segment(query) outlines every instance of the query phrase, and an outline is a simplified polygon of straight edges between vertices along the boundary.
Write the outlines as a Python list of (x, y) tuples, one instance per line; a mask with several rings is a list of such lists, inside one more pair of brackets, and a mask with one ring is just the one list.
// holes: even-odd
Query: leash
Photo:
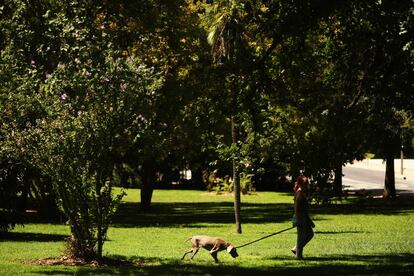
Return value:
[(286, 229), (284, 229), (282, 230), (271, 234), (258, 239), (247, 243), (243, 245), (235, 247), (236, 249), (241, 248), (251, 244), (259, 241), (270, 237), (281, 233), (292, 229), (296, 227), (290, 227)]

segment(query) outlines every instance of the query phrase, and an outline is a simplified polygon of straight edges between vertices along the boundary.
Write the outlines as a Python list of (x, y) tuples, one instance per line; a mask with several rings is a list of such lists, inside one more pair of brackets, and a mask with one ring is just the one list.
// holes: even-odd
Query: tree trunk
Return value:
[[(240, 208), (241, 206), (240, 185), (239, 165), (238, 161), (236, 157), (234, 157), (233, 160), (233, 170), (234, 192), (234, 204), (235, 216), (236, 228), (236, 232), (240, 234), (242, 233), (241, 224)], [(232, 143), (237, 146), (238, 138), (238, 127), (237, 123), (238, 123), (234, 115), (231, 119), (232, 127)]]
[(32, 185), (33, 180), (33, 176), (32, 169), (30, 168), (26, 168), (26, 169), (23, 180), (23, 184), (21, 192), (21, 194), (17, 203), (17, 210), (20, 211), (24, 212), (26, 210), (30, 188)]
[(96, 182), (97, 180), (96, 186), (97, 206), (97, 250), (96, 255), (97, 253), (97, 258), (99, 261), (102, 257), (103, 239), (103, 235), (102, 231), (103, 227), (103, 215), (102, 211), (103, 211), (101, 190), (103, 183), (103, 179), (99, 176), (98, 175)]
[(384, 192), (384, 198), (394, 199), (396, 197), (395, 182), (395, 177), (394, 160), (394, 156), (390, 153), (386, 158), (386, 166)]
[(156, 177), (155, 176), (155, 168), (152, 161), (147, 161), (143, 163), (142, 173), (142, 177), (141, 198), (141, 210), (149, 210), (151, 206), (151, 203), (154, 186)]
[(337, 196), (341, 196), (342, 194), (342, 176), (343, 176), (342, 172), (343, 170), (342, 163), (338, 163), (334, 171), (335, 175), (334, 182), (334, 194)]
[(197, 166), (194, 170), (190, 171), (192, 172), (192, 177), (191, 181), (193, 185), (200, 189), (204, 189), (206, 188), (203, 182), (203, 168), (200, 164), (200, 166)]

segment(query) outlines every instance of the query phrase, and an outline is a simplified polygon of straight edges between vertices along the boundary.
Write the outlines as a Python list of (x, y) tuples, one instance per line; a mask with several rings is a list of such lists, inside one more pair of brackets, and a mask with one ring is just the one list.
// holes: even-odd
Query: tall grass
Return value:
[(328, 274), (408, 274), (414, 272), (414, 198), (401, 198), (394, 202), (386, 202), (379, 200), (364, 200), (350, 199), (329, 208), (312, 207), (311, 212), (316, 224), (315, 237), (304, 250), (305, 261), (297, 261), (289, 250), (295, 244), (296, 234), (295, 229), (280, 234), (239, 249), (240, 258), (234, 259), (225, 252), (219, 253), (220, 264), (216, 264), (206, 250), (200, 250), (192, 262), (188, 260), (180, 261), (182, 255), (190, 246), (189, 242), (183, 242), (187, 237), (198, 234), (220, 236), (236, 245), (240, 245), (288, 227), (293, 211), (291, 194), (264, 192), (242, 197), (242, 221), (243, 235), (235, 234), (232, 197), (228, 195), (216, 195), (201, 191), (155, 190), (152, 211), (142, 213), (139, 209), (139, 190), (130, 189), (110, 228), (107, 241), (104, 246), (104, 254), (109, 257), (132, 261), (136, 266), (98, 267), (41, 266), (28, 264), (26, 260), (60, 256), (63, 249), (63, 238), (69, 234), (68, 226), (56, 224), (29, 223), (22, 227), (17, 228), (9, 235), (0, 239), (0, 274), (95, 274), (99, 275), (126, 274), (173, 274), (262, 274), (281, 275), (301, 273)]

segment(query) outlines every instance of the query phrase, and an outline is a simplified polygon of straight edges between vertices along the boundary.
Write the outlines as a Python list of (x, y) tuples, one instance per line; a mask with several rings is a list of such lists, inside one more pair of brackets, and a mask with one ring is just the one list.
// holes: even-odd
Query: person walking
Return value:
[(294, 184), (294, 216), (292, 221), (293, 227), (297, 227), (297, 238), (296, 245), (291, 250), (294, 255), (299, 259), (303, 259), (303, 249), (308, 242), (314, 237), (314, 233), (312, 228), (315, 226), (313, 222), (309, 216), (309, 205), (308, 201), (306, 197), (306, 191), (309, 181), (307, 177), (303, 176), (299, 176)]

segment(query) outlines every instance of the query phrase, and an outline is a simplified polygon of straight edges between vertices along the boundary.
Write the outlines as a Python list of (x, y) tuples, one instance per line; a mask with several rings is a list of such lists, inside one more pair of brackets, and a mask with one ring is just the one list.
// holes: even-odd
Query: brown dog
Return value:
[(181, 259), (182, 261), (187, 254), (192, 253), (190, 257), (191, 261), (201, 247), (209, 251), (211, 255), (214, 259), (216, 263), (218, 263), (217, 254), (219, 251), (226, 250), (234, 258), (239, 256), (237, 252), (236, 248), (229, 243), (220, 238), (215, 237), (203, 236), (194, 236), (187, 239), (186, 241), (191, 240), (192, 248), (186, 251)]

